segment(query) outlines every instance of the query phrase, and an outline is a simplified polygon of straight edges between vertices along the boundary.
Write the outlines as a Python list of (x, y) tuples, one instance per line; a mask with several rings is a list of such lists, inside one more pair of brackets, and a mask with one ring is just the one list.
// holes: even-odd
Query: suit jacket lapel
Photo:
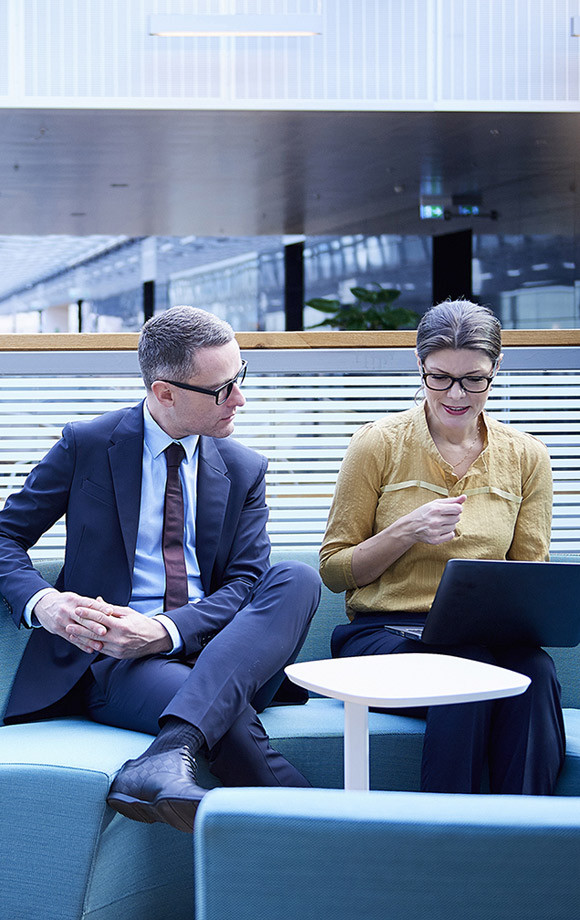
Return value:
[(111, 436), (112, 445), (109, 449), (109, 459), (121, 529), (130, 570), (132, 572), (134, 561), (138, 529), (141, 493), (143, 440), (144, 436), (143, 409), (142, 403), (129, 409)]
[(230, 482), (227, 476), (227, 467), (215, 443), (214, 439), (202, 436), (199, 441), (199, 457), (197, 491), (196, 530), (196, 550), (203, 587), (207, 594), (211, 592), (211, 576), (221, 537), (230, 489)]

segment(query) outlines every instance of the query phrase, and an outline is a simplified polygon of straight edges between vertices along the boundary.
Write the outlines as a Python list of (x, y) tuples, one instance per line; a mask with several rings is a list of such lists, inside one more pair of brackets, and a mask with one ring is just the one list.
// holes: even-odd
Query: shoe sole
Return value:
[(181, 831), (188, 833), (193, 831), (194, 818), (200, 801), (196, 799), (172, 798), (160, 798), (152, 802), (146, 802), (118, 793), (107, 797), (107, 804), (121, 814), (128, 818), (149, 824), (159, 822), (166, 823)]

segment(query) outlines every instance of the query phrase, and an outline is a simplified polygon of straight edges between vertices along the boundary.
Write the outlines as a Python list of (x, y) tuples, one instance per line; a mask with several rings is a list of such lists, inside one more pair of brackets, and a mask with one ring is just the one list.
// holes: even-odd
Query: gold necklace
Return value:
[(480, 435), (480, 419), (478, 419), (477, 427), (475, 436), (471, 442), (467, 450), (458, 461), (454, 463), (449, 463), (453, 470), (454, 469), (462, 464), (467, 458), (470, 454), (474, 447)]

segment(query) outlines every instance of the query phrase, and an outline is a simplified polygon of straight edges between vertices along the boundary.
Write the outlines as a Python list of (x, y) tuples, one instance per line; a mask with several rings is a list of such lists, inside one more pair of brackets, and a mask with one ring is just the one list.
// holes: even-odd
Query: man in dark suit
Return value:
[[(309, 785), (302, 775), (271, 747), (257, 714), (271, 699), (283, 680), (283, 667), (294, 659), (303, 642), (321, 593), (318, 575), (309, 567), (292, 562), (270, 566), (265, 495), (266, 458), (230, 439), (237, 410), (246, 402), (240, 388), (246, 371), (231, 327), (207, 312), (187, 307), (175, 307), (146, 322), (139, 340), (139, 359), (147, 394), (143, 404), (65, 426), (62, 437), (30, 475), (21, 491), (10, 497), (0, 515), (0, 589), (11, 606), (16, 624), (33, 628), (13, 686), (5, 722), (29, 721), (72, 712), (84, 712), (96, 721), (157, 735), (144, 755), (124, 765), (110, 788), (108, 803), (127, 817), (147, 822), (164, 821), (183, 830), (191, 830), (196, 808), (205, 790), (197, 786), (195, 754), (203, 749), (213, 772), (226, 785)], [(53, 589), (33, 567), (27, 550), (64, 514), (66, 519), (65, 563)]]

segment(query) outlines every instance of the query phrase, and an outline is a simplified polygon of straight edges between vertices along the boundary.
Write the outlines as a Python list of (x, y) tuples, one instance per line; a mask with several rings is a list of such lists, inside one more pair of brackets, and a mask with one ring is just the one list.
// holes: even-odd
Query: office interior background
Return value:
[[(571, 0), (122, 0), (0, 0), (0, 332), (136, 332), (146, 317), (178, 302), (202, 306), (229, 320), (237, 331), (313, 328), (324, 317), (303, 304), (312, 297), (337, 297), (347, 303), (353, 286), (380, 284), (401, 291), (397, 304), (421, 312), (445, 296), (470, 296), (496, 310), (506, 328), (572, 328), (580, 326), (580, 3)], [(314, 34), (251, 36), (227, 34), (232, 16), (242, 32), (245, 20), (276, 21), (279, 33), (305, 22)], [(195, 16), (217, 17), (219, 35), (187, 35)]]

